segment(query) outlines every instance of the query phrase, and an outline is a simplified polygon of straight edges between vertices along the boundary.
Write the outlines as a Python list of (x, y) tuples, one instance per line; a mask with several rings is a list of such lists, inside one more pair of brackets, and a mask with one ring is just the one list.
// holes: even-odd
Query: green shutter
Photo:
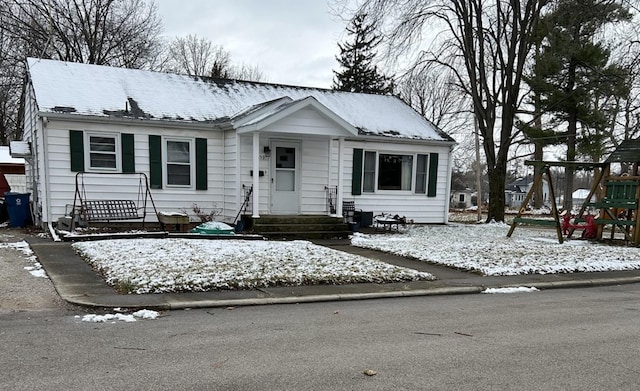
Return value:
[(436, 195), (437, 182), (438, 160), (439, 155), (436, 153), (431, 153), (430, 155), (428, 184), (427, 197), (435, 197)]
[(363, 155), (363, 149), (353, 149), (353, 162), (352, 185), (352, 195), (361, 195), (362, 193)]
[(149, 135), (149, 146), (150, 182), (150, 187), (153, 189), (162, 189), (162, 141), (161, 136)]
[(196, 172), (196, 190), (206, 190), (208, 177), (207, 172), (207, 139), (200, 138), (196, 138), (196, 158), (196, 166), (195, 164)]
[(135, 165), (134, 142), (134, 134), (126, 134), (122, 133), (121, 136), (122, 163), (122, 173), (135, 173)]
[(70, 168), (72, 172), (80, 172), (84, 171), (84, 154), (83, 141), (84, 139), (83, 132), (81, 131), (70, 130), (69, 134), (70, 140)]

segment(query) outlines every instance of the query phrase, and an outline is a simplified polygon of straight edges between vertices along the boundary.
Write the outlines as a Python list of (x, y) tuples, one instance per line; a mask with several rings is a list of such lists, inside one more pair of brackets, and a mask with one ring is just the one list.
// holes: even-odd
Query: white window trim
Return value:
[[(162, 142), (162, 160), (163, 168), (162, 172), (163, 176), (163, 184), (165, 188), (190, 189), (195, 189), (195, 138), (166, 137), (163, 137)], [(170, 142), (189, 142), (189, 151), (190, 181), (190, 185), (177, 185), (168, 183), (168, 178), (167, 143)]]
[[(91, 172), (121, 172), (121, 167), (122, 156), (121, 147), (121, 133), (93, 131), (83, 131), (84, 141), (84, 148), (83, 148), (86, 171)], [(115, 168), (103, 167), (91, 167), (91, 157), (90, 159), (91, 150), (90, 137), (96, 137), (115, 138), (115, 160), (116, 166)]]
[[(429, 181), (429, 169), (430, 161), (429, 157), (431, 153), (410, 153), (394, 151), (363, 149), (362, 183), (361, 193), (366, 194), (413, 194), (422, 196), (427, 194), (427, 188)], [(379, 156), (383, 154), (390, 155), (412, 156), (411, 188), (407, 190), (382, 190), (378, 188), (379, 172)], [(364, 165), (366, 152), (373, 152), (376, 154), (375, 161), (374, 190), (373, 192), (364, 191)], [(425, 192), (423, 193), (416, 193), (417, 162), (417, 155), (423, 155), (427, 156), (426, 161)]]
[[(415, 164), (413, 170), (412, 192), (417, 195), (427, 195), (428, 191), (429, 181), (429, 171), (431, 162), (430, 159), (431, 153), (415, 153), (414, 158)], [(418, 166), (417, 162), (418, 158), (418, 155), (424, 155), (426, 160), (425, 163), (425, 180), (424, 187), (425, 191), (422, 193), (417, 193), (416, 181), (417, 177), (417, 170)]]

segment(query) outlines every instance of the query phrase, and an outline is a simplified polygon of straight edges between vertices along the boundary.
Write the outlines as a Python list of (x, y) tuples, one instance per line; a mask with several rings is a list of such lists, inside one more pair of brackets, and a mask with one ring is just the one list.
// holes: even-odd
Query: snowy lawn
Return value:
[(485, 275), (509, 275), (583, 272), (640, 269), (640, 248), (623, 246), (615, 246), (578, 240), (572, 240), (559, 244), (554, 230), (545, 230), (517, 227), (511, 238), (505, 237), (510, 227), (505, 224), (453, 224), (445, 226), (428, 226), (412, 228), (403, 233), (388, 235), (375, 235), (355, 234), (351, 243), (356, 246), (375, 249), (428, 262), (479, 272)]
[(103, 276), (107, 282), (123, 293), (147, 293), (201, 291), (225, 289), (249, 289), (258, 287), (371, 282), (378, 283), (435, 279), (430, 274), (396, 266), (315, 245), (306, 241), (276, 242), (265, 241), (170, 239), (123, 239), (74, 243), (75, 250)]

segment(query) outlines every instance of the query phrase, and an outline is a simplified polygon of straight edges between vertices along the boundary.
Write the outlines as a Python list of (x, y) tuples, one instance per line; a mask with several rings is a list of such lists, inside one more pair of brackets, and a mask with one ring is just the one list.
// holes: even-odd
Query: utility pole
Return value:
[(472, 110), (474, 121), (475, 144), (476, 160), (476, 191), (477, 195), (476, 199), (477, 207), (477, 220), (479, 223), (482, 219), (482, 194), (481, 171), (480, 152), (479, 129), (478, 121), (474, 110)]

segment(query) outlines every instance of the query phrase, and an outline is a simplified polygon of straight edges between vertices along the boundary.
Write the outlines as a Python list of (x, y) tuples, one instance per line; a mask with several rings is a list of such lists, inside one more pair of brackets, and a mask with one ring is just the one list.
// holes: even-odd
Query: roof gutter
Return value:
[(60, 113), (54, 113), (41, 111), (38, 113), (40, 117), (46, 117), (50, 120), (54, 120), (74, 122), (87, 122), (132, 125), (143, 125), (153, 127), (165, 127), (169, 126), (175, 128), (201, 129), (205, 130), (220, 129), (228, 129), (230, 126), (227, 122), (213, 123), (190, 121), (184, 121), (160, 119), (151, 119), (129, 118), (110, 116), (102, 116)]
[(415, 138), (396, 137), (373, 135), (360, 135), (356, 138), (349, 137), (344, 140), (351, 141), (373, 141), (383, 143), (392, 143), (417, 144), (433, 146), (446, 146), (453, 147), (458, 143), (454, 141), (444, 140), (421, 139)]

